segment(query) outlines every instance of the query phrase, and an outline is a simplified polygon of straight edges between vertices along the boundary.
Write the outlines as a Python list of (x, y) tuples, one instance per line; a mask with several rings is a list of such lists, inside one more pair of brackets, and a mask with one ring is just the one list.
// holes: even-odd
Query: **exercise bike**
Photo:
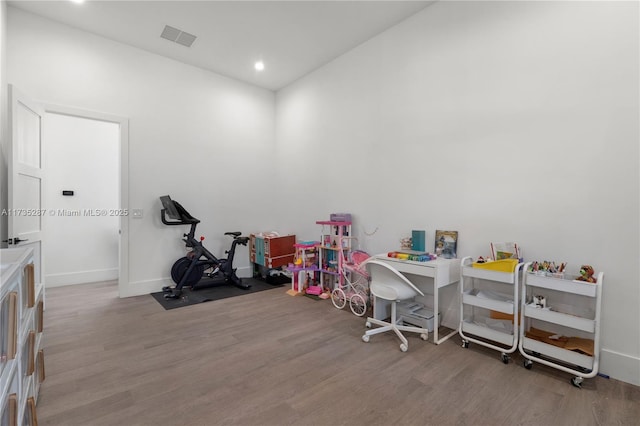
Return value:
[[(197, 225), (200, 221), (192, 216), (177, 202), (173, 200), (168, 195), (160, 197), (163, 207), (161, 211), (161, 220), (166, 225), (190, 225), (190, 230), (188, 234), (184, 234), (184, 241), (187, 248), (191, 249), (186, 256), (179, 259), (174, 263), (171, 269), (171, 278), (176, 283), (175, 287), (167, 286), (163, 287), (164, 297), (175, 299), (180, 298), (183, 287), (187, 286), (195, 290), (198, 284), (203, 277), (213, 278), (221, 284), (231, 284), (242, 289), (249, 289), (251, 285), (242, 281), (236, 274), (236, 270), (233, 266), (233, 261), (237, 244), (246, 246), (250, 238), (241, 236), (241, 232), (224, 232), (233, 238), (230, 250), (226, 251), (227, 259), (218, 259), (203, 246), (204, 237), (194, 238)], [(168, 221), (167, 217), (173, 220)]]

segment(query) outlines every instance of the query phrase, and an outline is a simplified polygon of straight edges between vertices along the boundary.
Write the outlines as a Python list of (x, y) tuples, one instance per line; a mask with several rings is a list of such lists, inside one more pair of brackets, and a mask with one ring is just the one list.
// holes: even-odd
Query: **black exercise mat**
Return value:
[(282, 287), (283, 284), (277, 285), (273, 285), (251, 278), (243, 278), (242, 281), (252, 285), (249, 289), (242, 289), (229, 284), (221, 284), (209, 283), (204, 279), (199, 282), (197, 291), (189, 288), (184, 289), (179, 299), (165, 299), (163, 292), (151, 293), (151, 296), (167, 310), (183, 307), (205, 302), (233, 297), (262, 291)]

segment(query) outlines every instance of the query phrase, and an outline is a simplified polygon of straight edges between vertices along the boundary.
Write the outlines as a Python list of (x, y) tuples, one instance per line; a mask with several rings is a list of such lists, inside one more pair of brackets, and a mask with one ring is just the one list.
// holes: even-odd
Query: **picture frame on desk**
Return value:
[(452, 231), (436, 230), (435, 235), (434, 251), (437, 256), (447, 259), (452, 259), (457, 258), (457, 251), (458, 231)]

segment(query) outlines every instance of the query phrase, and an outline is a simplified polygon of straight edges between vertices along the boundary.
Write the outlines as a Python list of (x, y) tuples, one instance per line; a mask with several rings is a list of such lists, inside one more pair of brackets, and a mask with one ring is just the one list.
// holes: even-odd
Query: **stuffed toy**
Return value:
[(580, 269), (580, 276), (576, 278), (576, 280), (581, 281), (583, 281), (591, 283), (596, 283), (596, 279), (594, 276), (594, 268), (589, 265), (583, 265)]

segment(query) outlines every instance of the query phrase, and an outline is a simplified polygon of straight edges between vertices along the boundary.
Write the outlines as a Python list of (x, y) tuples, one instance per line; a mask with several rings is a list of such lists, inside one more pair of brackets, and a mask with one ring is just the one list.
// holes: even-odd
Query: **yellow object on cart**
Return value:
[(502, 272), (508, 272), (510, 273), (515, 271), (515, 269), (519, 262), (518, 259), (503, 259), (499, 260), (481, 263), (476, 262), (472, 263), (472, 267), (477, 268), (495, 271)]

